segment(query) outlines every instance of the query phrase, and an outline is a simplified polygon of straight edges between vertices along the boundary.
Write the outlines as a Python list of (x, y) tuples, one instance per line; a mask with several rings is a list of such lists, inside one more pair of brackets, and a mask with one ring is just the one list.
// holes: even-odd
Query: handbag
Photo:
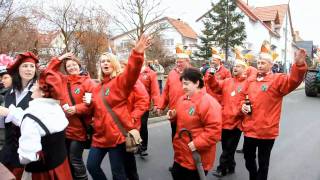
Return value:
[[(84, 120), (83, 117), (79, 116), (81, 117), (77, 117), (79, 118), (82, 125), (86, 132), (86, 139), (84, 143), (84, 148), (86, 149), (90, 149), (92, 140), (92, 137), (94, 130), (91, 124), (87, 125)], [(75, 101), (72, 95), (71, 86), (69, 82), (67, 84), (68, 92), (71, 102), (73, 106), (76, 105)]]
[(101, 97), (106, 109), (110, 114), (112, 118), (116, 124), (120, 131), (126, 139), (125, 143), (126, 147), (126, 152), (135, 153), (139, 150), (142, 141), (139, 130), (135, 129), (130, 130), (129, 132), (125, 130), (125, 129), (121, 123), (120, 122), (118, 117), (114, 112), (106, 100), (106, 99), (104, 96), (104, 90), (102, 87), (101, 92)]

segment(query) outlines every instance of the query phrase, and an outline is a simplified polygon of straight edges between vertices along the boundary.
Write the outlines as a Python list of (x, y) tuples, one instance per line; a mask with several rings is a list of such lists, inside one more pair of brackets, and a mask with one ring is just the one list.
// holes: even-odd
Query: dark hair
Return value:
[(79, 66), (80, 70), (81, 68), (81, 64), (79, 60), (77, 58), (73, 57), (74, 58), (66, 58), (62, 60), (63, 68), (64, 71), (68, 74), (66, 66), (68, 60), (69, 61), (70, 60), (76, 62)]
[(203, 76), (202, 75), (199, 69), (195, 68), (185, 68), (183, 72), (180, 77), (180, 81), (184, 80), (188, 80), (194, 83), (197, 83), (199, 80), (199, 84), (198, 88), (203, 88), (204, 86)]
[[(12, 85), (13, 89), (15, 89), (19, 91), (22, 91), (22, 80), (19, 74), (19, 71), (15, 71), (12, 76)], [(37, 74), (37, 70), (35, 74), (35, 75), (31, 81), (35, 82), (37, 79), (38, 75)]]

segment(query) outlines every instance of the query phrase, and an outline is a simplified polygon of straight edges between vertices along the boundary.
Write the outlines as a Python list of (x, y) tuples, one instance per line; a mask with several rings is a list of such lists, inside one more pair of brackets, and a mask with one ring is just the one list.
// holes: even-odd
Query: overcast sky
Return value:
[[(290, 6), (293, 26), (294, 30), (300, 31), (300, 36), (305, 40), (314, 40), (314, 43), (320, 45), (320, 36), (318, 32), (320, 31), (317, 23), (320, 19), (320, 14), (319, 10), (320, 6), (320, 1), (316, 0), (290, 0)], [(162, 8), (167, 8), (165, 15), (171, 17), (176, 18), (180, 18), (184, 21), (188, 23), (196, 29), (195, 20), (199, 17), (210, 8), (210, 4), (211, 0), (162, 0)], [(288, 3), (289, 0), (248, 0), (250, 7), (251, 6), (262, 6), (278, 4), (283, 4)], [(118, 0), (95, 0), (104, 7), (108, 9), (111, 14), (112, 14), (118, 10), (114, 7), (114, 3)], [(247, 0), (242, 0), (246, 2)], [(215, 3), (217, 0), (214, 0)]]

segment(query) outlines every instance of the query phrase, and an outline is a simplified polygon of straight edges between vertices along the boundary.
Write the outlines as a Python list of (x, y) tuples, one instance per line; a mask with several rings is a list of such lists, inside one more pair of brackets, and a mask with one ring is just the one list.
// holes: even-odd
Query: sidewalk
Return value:
[(303, 81), (295, 90), (295, 91), (300, 90), (305, 88), (305, 83)]
[[(148, 120), (148, 124), (152, 124), (163, 121), (167, 120), (166, 116), (158, 116), (160, 117), (156, 117), (150, 118)], [(294, 91), (300, 90), (305, 88), (305, 83), (303, 82), (298, 86), (300, 87), (297, 87)]]

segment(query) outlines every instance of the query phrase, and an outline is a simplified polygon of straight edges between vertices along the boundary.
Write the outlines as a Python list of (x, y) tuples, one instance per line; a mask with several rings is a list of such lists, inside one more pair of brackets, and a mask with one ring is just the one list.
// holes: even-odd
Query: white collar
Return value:
[(42, 103), (55, 104), (60, 104), (60, 101), (52, 98), (36, 98), (29, 102), (29, 105), (33, 105), (38, 103)]
[[(29, 81), (29, 82), (25, 88), (21, 91), (21, 93), (25, 91), (29, 91), (34, 92), (32, 91), (30, 85), (31, 87), (34, 83), (33, 84), (33, 80)], [(14, 92), (19, 92), (15, 89), (13, 87), (10, 92), (10, 94)]]

